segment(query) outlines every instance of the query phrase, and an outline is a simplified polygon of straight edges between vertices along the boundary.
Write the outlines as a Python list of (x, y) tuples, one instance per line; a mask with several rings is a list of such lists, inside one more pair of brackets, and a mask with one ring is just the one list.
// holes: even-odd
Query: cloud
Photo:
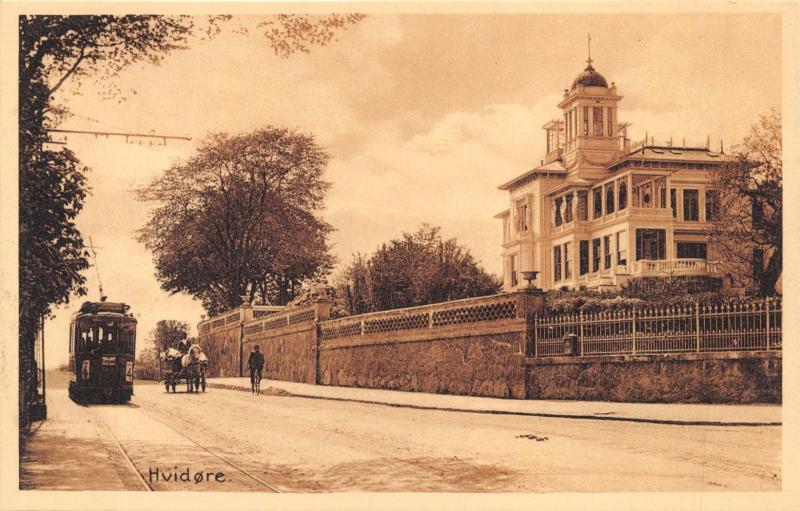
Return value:
[(499, 184), (537, 164), (535, 156), (544, 154), (544, 133), (539, 127), (556, 113), (557, 96), (548, 96), (531, 107), (520, 104), (491, 105), (475, 111), (450, 113), (435, 122), (430, 129), (403, 140), (396, 126), (384, 125), (366, 149), (350, 158), (333, 162), (328, 177), (334, 184), (328, 199), (327, 219), (338, 229), (333, 238), (340, 261), (347, 264), (351, 253), (373, 251), (380, 243), (399, 236), (401, 232), (413, 230), (422, 222), (440, 225), (445, 235), (458, 237), (491, 272), (500, 273), (500, 227), (493, 215), (507, 207), (507, 196), (496, 189)]

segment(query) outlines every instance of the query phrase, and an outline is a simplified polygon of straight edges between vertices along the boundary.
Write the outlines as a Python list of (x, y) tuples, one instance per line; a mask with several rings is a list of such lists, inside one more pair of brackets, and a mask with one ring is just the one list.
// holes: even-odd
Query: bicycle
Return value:
[(251, 369), (251, 390), (253, 394), (258, 395), (260, 394), (260, 382), (262, 378), (260, 370), (255, 370)]

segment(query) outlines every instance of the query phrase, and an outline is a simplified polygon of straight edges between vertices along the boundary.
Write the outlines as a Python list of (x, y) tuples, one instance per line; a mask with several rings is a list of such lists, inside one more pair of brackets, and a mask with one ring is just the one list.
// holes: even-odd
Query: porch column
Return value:
[(639, 207), (640, 205), (638, 197), (635, 202), (634, 199), (635, 192), (633, 184), (633, 173), (631, 170), (626, 177), (627, 186), (628, 194), (627, 206), (630, 207), (635, 207), (633, 206)]
[(666, 245), (665, 255), (668, 260), (676, 258), (676, 248), (675, 246), (673, 228), (667, 228), (666, 231), (665, 241)]
[(601, 217), (605, 216), (606, 212), (606, 201), (607, 203), (606, 196), (605, 185), (601, 185), (600, 187), (600, 191)]

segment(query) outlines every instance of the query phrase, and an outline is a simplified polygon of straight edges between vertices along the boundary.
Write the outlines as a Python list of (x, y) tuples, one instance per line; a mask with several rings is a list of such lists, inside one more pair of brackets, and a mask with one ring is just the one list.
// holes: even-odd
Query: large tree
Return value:
[(138, 238), (153, 252), (157, 275), (164, 289), (170, 292), (185, 292), (200, 299), (208, 312), (214, 314), (239, 305), (243, 294), (262, 303), (284, 304), (291, 300), (303, 282), (323, 276), (331, 267), (332, 259), (328, 252), (327, 236), (332, 228), (318, 217), (329, 184), (322, 178), (329, 157), (312, 136), (285, 129), (269, 127), (249, 133), (235, 136), (216, 134), (207, 139), (196, 155), (167, 169), (165, 173), (138, 191), (139, 199), (156, 205)]
[(782, 129), (780, 112), (773, 110), (769, 113), (761, 116), (742, 143), (734, 148), (732, 162), (721, 169), (715, 176), (716, 202), (719, 210), (713, 222), (712, 240), (727, 271), (734, 280), (757, 289), (760, 294), (767, 295), (775, 293), (775, 288), (782, 272)]
[(423, 224), (415, 233), (403, 233), (401, 238), (385, 243), (369, 257), (356, 255), (352, 263), (337, 278), (337, 292), (344, 300), (351, 314), (414, 306), (497, 293), (501, 286), (497, 278), (485, 272), (477, 263), (468, 250), (455, 239), (443, 239), (439, 228)]
[(155, 327), (150, 333), (150, 337), (153, 344), (153, 348), (156, 354), (172, 346), (182, 339), (187, 338), (189, 329), (188, 323), (175, 320), (159, 320)]

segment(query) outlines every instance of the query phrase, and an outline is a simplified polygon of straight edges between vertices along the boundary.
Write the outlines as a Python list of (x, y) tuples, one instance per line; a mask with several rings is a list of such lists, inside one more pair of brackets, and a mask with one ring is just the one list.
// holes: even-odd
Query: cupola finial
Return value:
[(588, 68), (592, 68), (592, 64), (591, 66), (593, 60), (591, 58), (591, 38), (590, 34), (587, 34), (588, 44), (588, 58), (587, 60)]

